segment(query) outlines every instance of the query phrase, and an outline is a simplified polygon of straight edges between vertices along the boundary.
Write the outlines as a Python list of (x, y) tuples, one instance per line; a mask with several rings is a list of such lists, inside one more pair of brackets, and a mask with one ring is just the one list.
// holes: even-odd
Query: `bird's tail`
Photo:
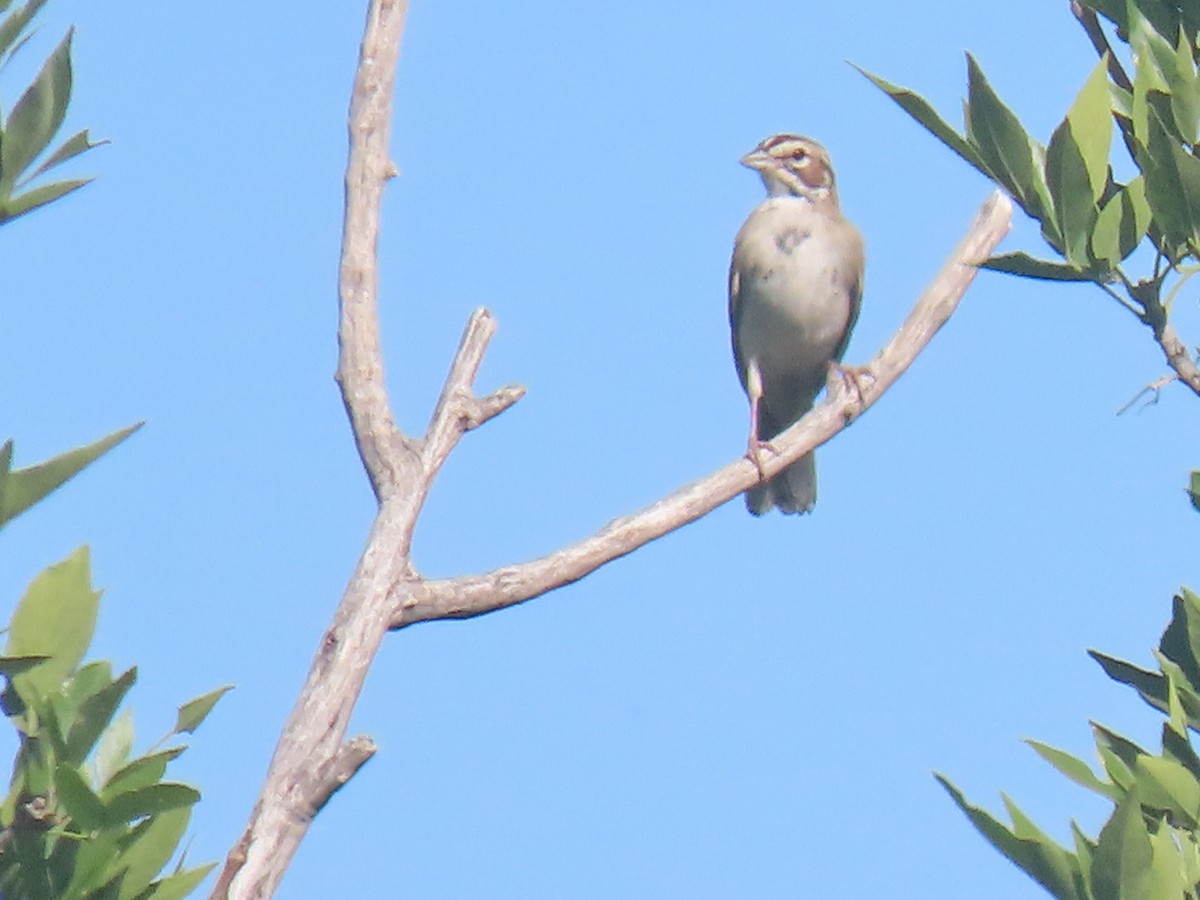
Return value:
[(816, 503), (816, 479), (815, 454), (810, 452), (764, 484), (759, 484), (747, 491), (745, 497), (747, 508), (754, 515), (761, 516), (775, 507), (785, 514), (809, 513)]

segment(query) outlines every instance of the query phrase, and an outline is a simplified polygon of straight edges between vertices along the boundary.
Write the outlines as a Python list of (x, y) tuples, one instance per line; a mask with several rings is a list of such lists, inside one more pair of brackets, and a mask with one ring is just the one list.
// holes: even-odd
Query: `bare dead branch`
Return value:
[(336, 792), (342, 788), (377, 751), (377, 745), (368, 736), (357, 736), (339, 748), (337, 752), (322, 768), (317, 774), (315, 787), (312, 799), (315, 804), (309, 815), (310, 819), (316, 815)]
[(495, 321), (488, 310), (480, 308), (473, 312), (466, 326), (428, 428), (422, 455), (426, 472), (436, 473), (465, 431), (477, 427), (517, 402), (524, 394), (524, 389), (516, 386), (507, 387), (485, 398), (476, 398), (473, 392), (473, 385), (488, 345), (495, 331)]
[[(495, 570), (482, 575), (430, 581), (408, 579), (396, 585), (391, 595), (394, 605), (391, 627), (396, 629), (421, 621), (449, 618), (469, 618), (515, 605), (578, 580), (601, 566), (700, 517), (753, 485), (761, 475), (753, 462), (743, 458), (700, 481), (691, 484), (634, 515), (616, 519), (589, 538), (540, 559)], [(997, 192), (984, 204), (963, 241), (890, 342), (869, 365), (873, 378), (861, 388), (861, 400), (839, 391), (772, 442), (780, 453), (763, 461), (766, 476), (774, 474), (835, 435), (873, 403), (899, 378), (953, 313), (976, 274), (978, 263), (988, 258), (1010, 228), (1012, 205), (1006, 196)]]
[(353, 90), (349, 115), (350, 149), (345, 182), (345, 215), (339, 284), (340, 300), (338, 381), (359, 453), (377, 498), (381, 500), (390, 487), (398, 483), (404, 466), (416, 464), (413, 445), (399, 431), (387, 400), (378, 321), (378, 258), (379, 213), (385, 184), (397, 171), (389, 156), (393, 88), (408, 0), (371, 0)]
[(413, 574), (408, 558), (413, 526), (431, 481), (423, 475), (418, 445), (401, 434), (394, 420), (386, 394), (377, 310), (377, 248), (383, 187), (396, 170), (388, 157), (393, 87), (408, 0), (370, 0), (350, 106), (344, 230), (339, 281), (340, 304), (338, 381), (357, 447), (380, 507), (364, 551), (314, 659), (305, 684), (278, 743), (260, 795), (244, 834), (229, 854), (211, 897), (244, 900), (272, 897), (315, 813), (332, 795), (330, 778), (351, 777), (366, 749), (360, 744), (342, 745), (349, 719), (388, 624), (387, 592)]
[(496, 391), (485, 397), (476, 399), (466, 405), (465, 412), (465, 425), (468, 430), (475, 429), (506, 410), (522, 398), (525, 393), (525, 387), (518, 385), (509, 385)]
[(1167, 385), (1179, 378), (1177, 374), (1165, 375), (1146, 385), (1132, 398), (1117, 411), (1116, 415), (1123, 415), (1141, 401), (1143, 397), (1147, 397), (1141, 408), (1143, 410), (1147, 407), (1155, 405), (1160, 401), (1162, 391)]
[[(415, 441), (397, 427), (387, 397), (379, 333), (377, 249), (382, 191), (397, 169), (388, 156), (392, 94), (407, 0), (371, 0), (350, 107), (350, 149), (346, 178), (346, 210), (339, 285), (340, 300), (338, 381), (355, 441), (379, 504), (367, 543), (314, 657), (303, 688), (283, 730), (247, 828), (228, 856), (212, 897), (257, 900), (273, 895), (315, 815), (375, 751), (366, 737), (343, 744), (350, 717), (386, 630), (426, 619), (477, 615), (517, 603), (579, 578), (603, 564), (711, 510), (751, 485), (759, 473), (746, 459), (676, 493), (642, 513), (613, 522), (594, 537), (543, 560), (473, 578), (426, 582), (415, 573), (410, 556), (413, 530), (435, 476), (464, 433), (518, 402), (524, 389), (512, 385), (480, 398), (474, 394), (474, 382), (495, 325), (487, 310), (476, 310), (467, 324), (425, 437)], [(971, 233), (894, 339), (873, 364), (873, 381), (853, 403), (840, 393), (775, 441), (781, 453), (764, 464), (770, 475), (840, 430), (894, 381), (951, 314), (977, 269), (1007, 230), (1012, 204), (999, 194), (986, 204)]]

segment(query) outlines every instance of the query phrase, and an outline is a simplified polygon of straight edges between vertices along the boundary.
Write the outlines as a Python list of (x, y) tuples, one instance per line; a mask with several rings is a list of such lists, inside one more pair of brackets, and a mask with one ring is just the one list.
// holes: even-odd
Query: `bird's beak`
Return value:
[(761, 171), (766, 165), (771, 158), (768, 153), (760, 148), (756, 148), (741, 158), (740, 163), (745, 166), (757, 171)]

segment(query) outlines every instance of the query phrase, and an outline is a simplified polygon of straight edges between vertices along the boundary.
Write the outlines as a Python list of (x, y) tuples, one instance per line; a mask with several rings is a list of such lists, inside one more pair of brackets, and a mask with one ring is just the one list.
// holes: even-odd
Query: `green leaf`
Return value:
[(1126, 0), (1082, 0), (1083, 5), (1092, 9), (1112, 21), (1117, 27), (1119, 35), (1123, 41), (1127, 41), (1127, 19)]
[(129, 669), (109, 686), (87, 699), (80, 708), (79, 714), (68, 733), (64, 759), (71, 764), (81, 764), (87, 757), (112, 719), (123, 698), (136, 681), (136, 669)]
[(65, 737), (74, 725), (88, 699), (110, 687), (113, 681), (111, 667), (107, 661), (94, 661), (81, 667), (67, 679), (60, 690), (53, 692), (49, 695), (50, 705), (54, 712), (56, 723), (64, 737), (61, 747), (65, 748)]
[(1168, 657), (1184, 668), (1193, 687), (1200, 686), (1200, 617), (1200, 597), (1185, 586), (1173, 599), (1173, 613), (1172, 622), (1182, 618), (1184, 625), (1182, 636), (1186, 636), (1186, 644), (1177, 649), (1167, 641), (1167, 633), (1171, 630), (1169, 625), (1160, 644), (1160, 650)]
[(1020, 838), (986, 812), (967, 803), (961, 793), (942, 775), (934, 775), (959, 807), (985, 838), (1002, 853), (1060, 900), (1086, 900), (1087, 896), (1077, 860), (1063, 848), (1048, 840)]
[(10, 54), (24, 31), (35, 15), (45, 4), (48, 0), (31, 0), (4, 19), (0, 26), (0, 58)]
[(132, 715), (127, 709), (103, 732), (97, 747), (94, 763), (97, 785), (103, 789), (128, 762), (134, 740), (134, 728)]
[(1132, 765), (1108, 747), (1103, 745), (1098, 745), (1098, 753), (1105, 770), (1111, 780), (1117, 788), (1126, 793), (1132, 790), (1136, 784), (1136, 779), (1132, 770)]
[(60, 765), (55, 771), (55, 787), (58, 796), (73, 822), (83, 831), (92, 831), (104, 826), (106, 819), (106, 810), (100, 798), (95, 794), (77, 769), (68, 765)]
[(1045, 760), (1065, 776), (1076, 783), (1116, 802), (1123, 794), (1111, 784), (1097, 777), (1087, 764), (1075, 757), (1065, 752), (1033, 740), (1029, 740), (1025, 742)]
[(1107, 675), (1114, 680), (1135, 687), (1149, 702), (1156, 698), (1161, 704), (1165, 699), (1165, 689), (1164, 680), (1161, 675), (1137, 667), (1124, 661), (1113, 658), (1094, 650), (1089, 650), (1088, 654), (1101, 665)]
[[(1010, 109), (1002, 103), (990, 86), (974, 58), (968, 53), (968, 97), (966, 113), (967, 140), (976, 150), (983, 164), (994, 179), (1008, 190), (1027, 213), (1043, 224), (1043, 231), (1054, 220), (1048, 191), (1039, 165), (1035, 166), (1035, 149), (1039, 156), (1043, 149), (1031, 139)], [(1051, 232), (1046, 235), (1051, 244), (1061, 251), (1061, 240)]]
[(1200, 137), (1200, 85), (1190, 47), (1184, 36), (1180, 33), (1170, 66), (1164, 71), (1170, 88), (1171, 104), (1177, 131), (1188, 145), (1195, 145)]
[(1131, 792), (1117, 807), (1113, 815), (1101, 831), (1091, 870), (1092, 890), (1096, 900), (1146, 900), (1148, 895), (1144, 893), (1144, 884), (1152, 863), (1152, 850), (1148, 833), (1142, 818), (1141, 806), (1136, 792)]
[(138, 826), (135, 834), (113, 867), (116, 871), (125, 870), (118, 900), (130, 900), (141, 895), (169, 861), (186, 829), (191, 815), (191, 808), (181, 808), (159, 814)]
[(130, 762), (112, 776), (101, 790), (101, 796), (107, 803), (120, 794), (135, 791), (159, 782), (164, 775), (168, 763), (180, 755), (187, 748), (175, 747), (141, 757)]
[(1136, 772), (1138, 779), (1137, 793), (1144, 805), (1157, 809), (1167, 811), (1173, 823), (1195, 830), (1200, 823), (1200, 782), (1183, 766), (1173, 760), (1152, 756), (1139, 758)]
[(1108, 270), (1114, 269), (1124, 257), (1122, 250), (1122, 227), (1127, 220), (1126, 206), (1123, 189), (1115, 195), (1100, 209), (1091, 235), (1090, 250), (1091, 257)]
[(9, 656), (0, 657), (0, 675), (11, 678), (12, 676), (29, 670), (51, 658), (47, 655), (37, 655), (19, 656), (15, 657)]
[(1134, 8), (1130, 14), (1130, 42), (1137, 64), (1135, 83), (1140, 82), (1143, 90), (1159, 91), (1169, 98), (1163, 122), (1171, 136), (1191, 146), (1195, 144), (1200, 123), (1200, 96), (1195, 65), (1188, 41), (1177, 29), (1177, 24), (1170, 25), (1166, 31), (1162, 31)]
[(942, 143), (987, 177), (992, 178), (975, 149), (953, 128), (944, 121), (924, 98), (909, 89), (891, 83), (855, 65), (856, 69), (890, 97), (906, 112)]
[(1180, 6), (1190, 5), (1184, 0), (1181, 4), (1180, 0), (1131, 0), (1130, 5), (1138, 11), (1160, 34), (1169, 39), (1173, 38), (1177, 34), (1181, 24), (1180, 11)]
[(86, 129), (75, 134), (56, 149), (53, 154), (42, 163), (34, 172), (29, 175), (29, 181), (35, 178), (87, 151), (106, 144), (107, 141), (92, 142)]
[(1190, 477), (1190, 482), (1188, 491), (1189, 497), (1194, 509), (1200, 512), (1200, 471), (1192, 470)]
[(141, 427), (142, 423), (137, 424), (117, 431), (93, 443), (62, 454), (46, 462), (9, 473), (4, 486), (3, 506), (0, 510), (0, 525), (5, 524), (55, 490), (105, 453), (126, 439)]
[(1165, 82), (1156, 68), (1152, 64), (1138, 65), (1134, 73), (1132, 94), (1130, 104), (1129, 118), (1137, 141), (1144, 147), (1149, 144), (1149, 126), (1151, 98), (1156, 95), (1169, 107), (1169, 99), (1165, 96), (1167, 88)]
[(166, 782), (115, 795), (107, 804), (105, 823), (109, 827), (130, 822), (145, 816), (151, 816), (193, 805), (200, 799), (200, 793), (195, 789), (185, 784)]
[(20, 176), (48, 146), (61, 126), (69, 100), (72, 82), (70, 55), (72, 32), (70, 31), (48, 58), (34, 81), (18, 101), (5, 122), (3, 143), (0, 147), (0, 190), (6, 196)]
[(63, 893), (63, 898), (95, 900), (108, 896), (100, 890), (110, 881), (106, 873), (112, 861), (117, 856), (119, 839), (125, 835), (120, 830), (112, 829), (94, 834), (88, 840), (80, 842), (70, 883)]
[[(1178, 834), (1170, 827), (1164, 824), (1149, 836), (1152, 852), (1152, 864), (1142, 885), (1145, 898), (1185, 898), (1197, 882), (1188, 879), (1186, 857), (1189, 834)], [(1194, 838), (1190, 849), (1194, 852)]]
[(1137, 162), (1145, 178), (1147, 199), (1155, 222), (1173, 248), (1185, 246), (1200, 249), (1200, 160), (1183, 149), (1175, 138), (1168, 133), (1164, 125), (1159, 94), (1151, 94), (1147, 105), (1146, 144), (1137, 151)]
[(1167, 714), (1169, 726), (1181, 734), (1186, 734), (1188, 716), (1185, 710), (1188, 705), (1200, 715), (1200, 708), (1197, 704), (1197, 698), (1188, 691), (1185, 677), (1181, 669), (1160, 652), (1155, 652), (1155, 656), (1166, 679), (1165, 685), (1166, 699), (1164, 712)]
[(1094, 69), (1062, 122), (1053, 134), (1046, 156), (1046, 181), (1052, 200), (1067, 259), (1080, 268), (1091, 268), (1094, 262), (1100, 262), (1110, 269), (1109, 259), (1118, 255), (1121, 205), (1114, 209), (1118, 221), (1105, 226), (1115, 233), (1111, 249), (1102, 254), (1092, 254), (1093, 231), (1097, 229), (1098, 204), (1109, 183), (1109, 156), (1113, 126), (1107, 78), (1108, 55), (1105, 55)]
[(1113, 126), (1107, 76), (1108, 55), (1105, 55), (1094, 69), (1068, 112), (1064, 121), (1084, 167), (1093, 203), (1100, 200), (1108, 183), (1109, 158)]
[(1067, 260), (1076, 268), (1085, 269), (1091, 266), (1090, 243), (1098, 213), (1086, 164), (1079, 145), (1073, 136), (1069, 120), (1064, 120), (1054, 132), (1046, 155), (1046, 180), (1055, 211), (1058, 230), (1062, 237), (1062, 250)]
[(5, 487), (11, 468), (13, 449), (13, 441), (9, 438), (0, 448), (0, 510), (2, 510), (4, 505)]
[(27, 703), (34, 703), (59, 687), (75, 669), (89, 646), (95, 626), (100, 594), (91, 588), (88, 550), (84, 546), (62, 562), (47, 569), (37, 576), (27, 590), (11, 620), (5, 656), (45, 655), (51, 657), (37, 667), (13, 677), (13, 685)]
[(1036, 279), (1062, 281), (1095, 281), (1095, 276), (1074, 266), (1035, 258), (1024, 252), (1019, 251), (993, 257), (982, 263), (979, 267), (1001, 272)]
[(90, 183), (92, 179), (87, 178), (55, 182), (29, 190), (0, 203), (0, 224), (4, 224), (50, 203)]
[(1090, 883), (1090, 877), (1091, 861), (1097, 844), (1083, 833), (1076, 822), (1071, 821), (1071, 829), (1076, 857), (1084, 883)]
[(212, 863), (207, 865), (175, 873), (157, 882), (155, 887), (147, 896), (146, 900), (181, 900), (189, 895), (207, 876), (214, 869), (216, 864)]
[(1013, 835), (1020, 840), (1025, 842), (1032, 841), (1042, 845), (1057, 846), (1048, 835), (1043, 832), (1007, 795), (1002, 795), (1002, 800), (1013, 824), (1011, 830)]
[(1186, 731), (1182, 734), (1169, 722), (1163, 724), (1162, 733), (1163, 756), (1176, 761), (1185, 767), (1195, 778), (1200, 779), (1200, 757), (1191, 746)]
[[(1200, 665), (1197, 661), (1197, 652), (1200, 648), (1200, 606), (1195, 595), (1185, 589), (1172, 598), (1172, 617), (1160, 640), (1158, 649), (1155, 654), (1164, 675), (1169, 675), (1168, 667), (1173, 667), (1177, 673), (1177, 688), (1185, 694), (1181, 698), (1190, 713), (1200, 717), (1200, 700), (1188, 686), (1200, 684)], [(1159, 699), (1166, 701), (1169, 696), (1164, 692)]]
[(66, 682), (63, 689), (63, 695), (70, 712), (69, 718), (65, 717), (59, 720), (69, 727), (79, 709), (87, 699), (111, 685), (113, 681), (111, 664), (103, 660), (88, 663), (79, 668)]
[(233, 685), (226, 685), (190, 701), (179, 707), (176, 723), (172, 733), (177, 734), (186, 732), (191, 734), (200, 725), (223, 695), (233, 689)]
[(1145, 184), (1143, 176), (1139, 176), (1117, 190), (1100, 211), (1092, 236), (1092, 256), (1109, 270), (1113, 269), (1133, 252), (1147, 233), (1151, 222), (1151, 212), (1145, 196)]
[(1130, 769), (1135, 766), (1138, 758), (1149, 754), (1145, 750), (1135, 743), (1095, 722), (1091, 722), (1093, 736), (1099, 750), (1106, 750), (1110, 752)]

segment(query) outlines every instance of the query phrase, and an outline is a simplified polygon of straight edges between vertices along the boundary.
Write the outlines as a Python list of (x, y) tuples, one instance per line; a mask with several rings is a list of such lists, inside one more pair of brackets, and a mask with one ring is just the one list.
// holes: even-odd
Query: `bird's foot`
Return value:
[(778, 456), (778, 451), (770, 442), (751, 436), (748, 443), (747, 457), (755, 466), (758, 471), (760, 481), (764, 483), (769, 480), (764, 467), (763, 452), (765, 451)]
[(866, 391), (877, 381), (875, 373), (869, 366), (845, 366), (832, 360), (829, 364), (829, 372), (827, 380), (827, 388), (832, 395), (834, 384), (839, 385), (841, 390), (853, 397), (858, 409), (852, 414), (857, 415), (865, 406)]

